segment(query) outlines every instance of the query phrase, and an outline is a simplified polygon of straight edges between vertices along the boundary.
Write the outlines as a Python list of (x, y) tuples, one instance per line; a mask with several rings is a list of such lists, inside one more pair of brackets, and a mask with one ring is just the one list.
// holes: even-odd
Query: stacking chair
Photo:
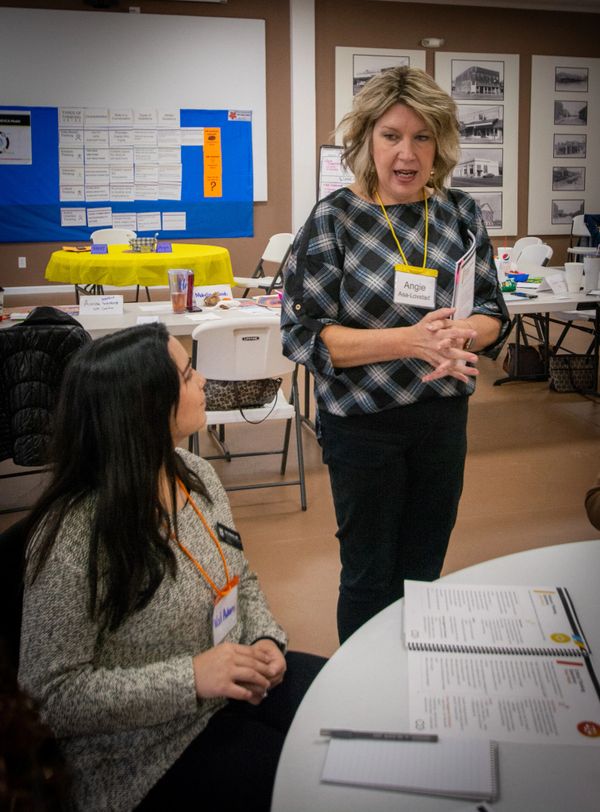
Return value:
[[(258, 289), (267, 294), (271, 293), (274, 289), (282, 287), (282, 274), (289, 255), (294, 238), (293, 233), (277, 233), (270, 238), (251, 277), (240, 277), (234, 276), (235, 285), (244, 288), (243, 299), (247, 296), (250, 289)], [(265, 276), (264, 262), (277, 264), (277, 268), (273, 276)]]
[[(291, 372), (291, 393), (289, 402), (280, 388), (273, 402), (263, 407), (244, 409), (242, 414), (239, 409), (220, 411), (207, 411), (207, 423), (209, 434), (219, 447), (220, 453), (205, 459), (224, 459), (228, 462), (238, 457), (281, 455), (280, 476), (285, 477), (292, 424), (294, 422), (299, 478), (232, 486), (225, 485), (227, 491), (299, 485), (301, 505), (303, 511), (307, 507), (297, 374), (297, 367), (282, 354), (279, 322), (273, 315), (256, 317), (238, 313), (232, 318), (201, 323), (192, 333), (192, 365), (207, 379), (242, 381), (270, 377), (279, 377)], [(232, 453), (225, 443), (225, 424), (243, 424), (247, 435), (252, 434), (254, 442), (261, 450)], [(260, 444), (260, 426), (256, 424), (273, 420), (286, 420), (282, 447), (275, 450), (262, 450)], [(190, 449), (199, 454), (199, 437), (196, 433), (190, 439)]]
[(528, 245), (524, 247), (516, 261), (517, 270), (526, 272), (527, 266), (542, 266), (547, 265), (553, 254), (553, 249), (548, 245), (545, 244), (541, 243)]
[(591, 246), (591, 234), (585, 222), (585, 214), (573, 216), (571, 223), (570, 242), (570, 247), (581, 246)]
[(531, 236), (527, 236), (516, 240), (511, 253), (511, 262), (517, 263), (520, 256), (525, 246), (542, 244), (542, 240), (538, 237)]

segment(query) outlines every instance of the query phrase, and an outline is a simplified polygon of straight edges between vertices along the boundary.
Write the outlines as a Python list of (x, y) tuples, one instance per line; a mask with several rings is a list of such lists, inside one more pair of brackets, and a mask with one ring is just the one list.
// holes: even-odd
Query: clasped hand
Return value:
[(245, 701), (258, 705), (270, 690), (282, 681), (286, 668), (285, 657), (275, 643), (268, 639), (261, 639), (250, 645), (246, 645), (224, 642), (194, 657), (193, 662), (195, 685), (197, 696), (202, 698), (221, 697)]
[(465, 320), (452, 320), (454, 308), (441, 308), (426, 315), (416, 324), (410, 328), (413, 334), (414, 350), (414, 357), (424, 360), (434, 368), (421, 378), (425, 383), (444, 377), (452, 377), (466, 383), (472, 377), (479, 374), (477, 368), (459, 362), (477, 363), (478, 356), (471, 352), (463, 349), (465, 342), (469, 339), (476, 338), (476, 331), (470, 327)]

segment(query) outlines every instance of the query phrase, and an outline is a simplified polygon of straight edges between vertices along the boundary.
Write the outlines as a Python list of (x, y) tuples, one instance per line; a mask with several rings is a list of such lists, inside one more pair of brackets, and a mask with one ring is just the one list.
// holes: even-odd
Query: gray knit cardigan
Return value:
[[(177, 568), (176, 580), (166, 575), (147, 607), (128, 618), (116, 631), (102, 635), (88, 612), (87, 552), (94, 501), (92, 497), (66, 517), (45, 568), (32, 585), (25, 585), (19, 673), (20, 684), (40, 703), (43, 717), (57, 736), (71, 772), (73, 782), (69, 808), (80, 810), (129, 810), (136, 806), (190, 743), (205, 728), (211, 716), (227, 703), (224, 698), (198, 699), (195, 693), (192, 656), (211, 647), (213, 592), (187, 557), (176, 548)], [(272, 617), (263, 594), (242, 553), (230, 545), (221, 544), (231, 575), (239, 575), (239, 621), (226, 640), (248, 644), (265, 635), (285, 645), (286, 635)], [(220, 586), (224, 581), (223, 565), (214, 544), (188, 504), (178, 514), (179, 538)], [(212, 528), (219, 522), (233, 529), (234, 525), (228, 498), (211, 464), (179, 449), (184, 461), (199, 474), (212, 498), (212, 505), (196, 493), (194, 499)]]

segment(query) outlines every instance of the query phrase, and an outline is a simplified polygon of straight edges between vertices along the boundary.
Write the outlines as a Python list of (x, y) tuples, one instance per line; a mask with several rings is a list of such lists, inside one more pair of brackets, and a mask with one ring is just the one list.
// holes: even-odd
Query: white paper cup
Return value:
[(598, 289), (600, 273), (600, 257), (591, 257), (585, 257), (583, 262), (584, 270), (584, 279), (583, 283), (585, 292)]
[(568, 262), (564, 265), (568, 292), (573, 293), (578, 293), (581, 287), (583, 278), (584, 264), (581, 262)]

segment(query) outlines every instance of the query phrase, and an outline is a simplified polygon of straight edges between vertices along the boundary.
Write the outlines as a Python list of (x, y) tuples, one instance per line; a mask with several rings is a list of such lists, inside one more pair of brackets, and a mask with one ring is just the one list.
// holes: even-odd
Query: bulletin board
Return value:
[[(133, 136), (134, 129), (121, 122), (120, 126), (83, 126), (87, 108), (18, 107), (0, 108), (0, 189), (0, 242), (39, 242), (88, 240), (92, 231), (102, 227), (127, 227), (141, 236), (157, 233), (165, 239), (238, 237), (253, 235), (253, 190), (251, 121), (240, 111), (183, 109), (166, 113), (176, 119), (160, 127), (147, 124), (134, 130), (140, 136), (168, 136), (181, 144), (168, 148), (138, 147), (108, 148), (108, 136)], [(212, 181), (207, 178), (204, 136), (208, 131), (219, 136), (218, 169)], [(93, 108), (90, 112), (103, 117), (102, 123), (122, 115), (151, 116), (152, 110)], [(110, 163), (110, 154), (124, 153), (125, 164), (104, 164), (87, 160), (100, 154)], [(154, 183), (138, 183), (142, 169), (155, 171)], [(159, 183), (158, 174), (170, 169), (179, 171), (169, 182)], [(103, 139), (99, 148), (84, 143), (90, 135)], [(173, 154), (173, 164), (158, 162), (158, 154)], [(156, 153), (156, 163), (134, 163), (135, 156), (146, 162), (152, 158), (148, 153)], [(90, 181), (94, 174), (106, 174), (106, 182)], [(78, 114), (80, 127), (71, 122)], [(128, 182), (119, 177), (119, 170)]]
[[(51, 152), (52, 109), (77, 106), (114, 109), (179, 109), (191, 117), (194, 111), (240, 111), (251, 120), (234, 124), (251, 133), (252, 195), (254, 201), (267, 200), (266, 97), (265, 20), (160, 14), (4, 8), (0, 8), (0, 73), (5, 79), (0, 88), (0, 105), (9, 110), (33, 110), (51, 130), (39, 148)], [(230, 235), (211, 230), (220, 211), (222, 229), (227, 228), (229, 203), (237, 199), (233, 189), (230, 197), (208, 202), (207, 215), (198, 210), (188, 210), (189, 225), (182, 237)], [(27, 196), (40, 192), (39, 205), (56, 205), (48, 199), (55, 180), (56, 167), (50, 167), (35, 178), (30, 168)], [(191, 153), (183, 159), (183, 182), (190, 174)], [(208, 222), (212, 233), (190, 231), (196, 217), (199, 228)], [(35, 138), (32, 143), (34, 155), (39, 149)], [(248, 232), (238, 231), (235, 236), (246, 236)], [(26, 166), (17, 171), (28, 175)], [(64, 233), (52, 239), (66, 239)]]

